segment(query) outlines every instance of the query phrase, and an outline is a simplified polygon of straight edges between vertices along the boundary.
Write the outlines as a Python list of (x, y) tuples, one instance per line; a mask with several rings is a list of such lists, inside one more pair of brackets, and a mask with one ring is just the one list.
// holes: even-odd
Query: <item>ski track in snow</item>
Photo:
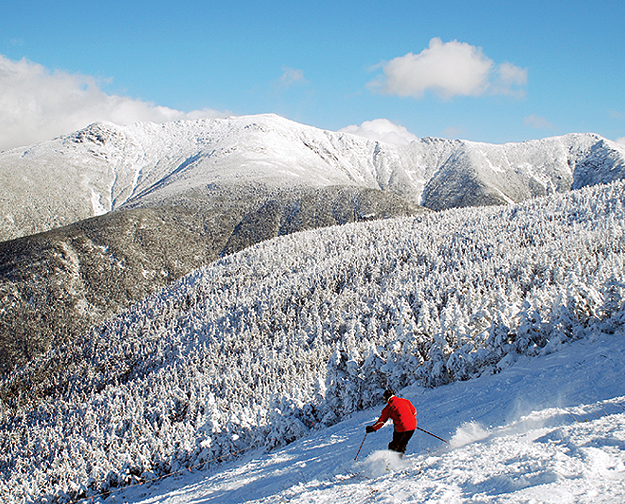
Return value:
[(539, 358), (522, 358), (500, 373), (432, 389), (415, 386), (402, 391), (400, 395), (411, 399), (417, 408), (419, 426), (451, 441), (449, 446), (420, 431), (416, 431), (404, 459), (400, 460), (385, 450), (392, 433), (390, 426), (367, 436), (358, 461), (353, 460), (364, 435), (364, 427), (376, 419), (382, 407), (353, 414), (351, 418), (271, 453), (254, 452), (220, 466), (127, 489), (112, 494), (103, 502), (143, 504), (210, 504), (290, 502), (295, 503), (397, 503), (401, 502), (456, 503), (622, 503), (625, 496), (625, 382), (622, 377), (625, 360), (625, 333), (610, 336), (602, 335), (575, 342), (555, 353)]

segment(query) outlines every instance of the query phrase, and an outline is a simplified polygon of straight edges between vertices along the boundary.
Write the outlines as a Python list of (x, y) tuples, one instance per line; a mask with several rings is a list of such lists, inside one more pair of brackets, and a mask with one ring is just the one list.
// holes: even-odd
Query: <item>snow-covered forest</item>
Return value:
[(223, 259), (188, 276), (128, 310), (67, 348), (56, 348), (7, 378), (2, 384), (0, 495), (6, 502), (69, 501), (257, 446), (273, 449), (340, 420), (357, 411), (378, 404), (383, 388), (420, 384), (429, 388), (502, 371), (522, 355), (534, 356), (554, 352), (571, 341), (596, 333), (611, 333), (625, 323), (625, 183), (616, 182), (502, 207), (458, 209), (400, 219), (353, 224), (279, 237)]

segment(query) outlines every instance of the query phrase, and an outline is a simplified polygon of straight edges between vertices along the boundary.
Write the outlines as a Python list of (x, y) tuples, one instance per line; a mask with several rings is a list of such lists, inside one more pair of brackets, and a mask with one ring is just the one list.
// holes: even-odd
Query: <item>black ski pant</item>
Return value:
[(414, 430), (402, 432), (398, 432), (398, 431), (394, 429), (392, 441), (388, 445), (388, 449), (392, 451), (398, 452), (403, 455), (406, 449), (408, 441), (410, 440), (414, 433)]

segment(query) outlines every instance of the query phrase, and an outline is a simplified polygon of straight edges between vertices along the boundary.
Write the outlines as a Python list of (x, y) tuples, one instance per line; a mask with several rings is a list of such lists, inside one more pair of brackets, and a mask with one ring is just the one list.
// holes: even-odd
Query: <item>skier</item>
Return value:
[(372, 425), (366, 427), (366, 433), (372, 433), (382, 428), (389, 418), (393, 419), (394, 429), (392, 441), (388, 445), (388, 449), (397, 452), (403, 457), (407, 444), (417, 427), (416, 410), (414, 406), (409, 400), (397, 397), (392, 389), (387, 389), (383, 394), (383, 398), (387, 404), (382, 410), (380, 418)]

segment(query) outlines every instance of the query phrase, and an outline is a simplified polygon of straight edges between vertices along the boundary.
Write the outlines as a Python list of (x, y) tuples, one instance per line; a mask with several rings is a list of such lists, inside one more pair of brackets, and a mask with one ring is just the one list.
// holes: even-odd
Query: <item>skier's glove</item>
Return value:
[(366, 426), (366, 433), (371, 433), (375, 432), (375, 428), (374, 430), (373, 426)]

